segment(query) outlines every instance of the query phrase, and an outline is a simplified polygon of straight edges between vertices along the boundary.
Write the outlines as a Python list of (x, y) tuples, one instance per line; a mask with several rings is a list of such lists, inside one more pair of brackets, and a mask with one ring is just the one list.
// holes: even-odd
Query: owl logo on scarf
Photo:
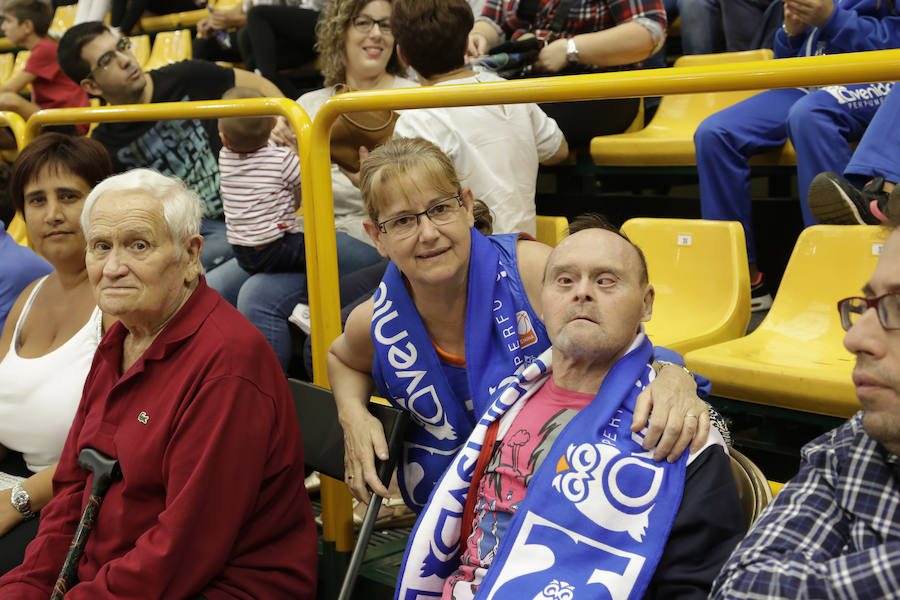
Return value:
[(535, 596), (533, 600), (574, 600), (575, 587), (563, 581), (553, 579), (540, 593)]
[(604, 444), (583, 443), (578, 445), (573, 444), (568, 447), (565, 455), (559, 459), (552, 486), (576, 507), (583, 515), (602, 528), (616, 532), (625, 531), (636, 541), (641, 542), (649, 522), (649, 516), (662, 483), (664, 468), (637, 457), (624, 455), (617, 447)]

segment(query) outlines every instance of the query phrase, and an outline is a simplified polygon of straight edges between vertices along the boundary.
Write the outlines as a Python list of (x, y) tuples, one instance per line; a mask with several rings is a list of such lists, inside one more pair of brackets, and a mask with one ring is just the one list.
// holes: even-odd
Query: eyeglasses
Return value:
[(390, 18), (388, 17), (377, 20), (364, 14), (353, 18), (351, 22), (354, 28), (361, 33), (367, 33), (372, 30), (373, 26), (377, 24), (382, 34), (391, 34), (391, 29)]
[(837, 304), (841, 319), (841, 324), (844, 330), (849, 330), (859, 319), (864, 312), (870, 308), (875, 308), (881, 326), (886, 330), (893, 330), (900, 329), (900, 291), (893, 291), (874, 298), (851, 297), (840, 300)]
[(445, 225), (454, 222), (463, 204), (460, 194), (439, 200), (423, 212), (401, 215), (378, 223), (379, 230), (397, 239), (405, 239), (415, 234), (418, 229), (421, 216), (426, 216), (435, 225)]
[(97, 71), (107, 68), (113, 61), (117, 53), (125, 55), (130, 54), (132, 44), (130, 40), (126, 38), (121, 38), (116, 44), (115, 48), (101, 55), (97, 61), (96, 66), (90, 71), (86, 77), (86, 79), (92, 78)]

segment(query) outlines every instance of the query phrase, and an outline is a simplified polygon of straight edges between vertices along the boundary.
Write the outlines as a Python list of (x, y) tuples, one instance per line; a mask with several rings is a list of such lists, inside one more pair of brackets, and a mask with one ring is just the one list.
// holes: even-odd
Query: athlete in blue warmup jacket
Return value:
[[(708, 117), (698, 128), (694, 137), (700, 183), (702, 214), (705, 219), (741, 221), (746, 234), (754, 310), (769, 308), (771, 297), (756, 266), (756, 249), (751, 223), (750, 170), (748, 159), (753, 155), (782, 145), (789, 137), (797, 153), (799, 194), (805, 226), (816, 224), (807, 204), (806, 193), (813, 178), (822, 171), (842, 172), (852, 155), (848, 140), (859, 138), (891, 87), (890, 83), (871, 84), (771, 90), (764, 92)], [(775, 35), (774, 49), (776, 58), (794, 57), (885, 49), (900, 47), (900, 17), (892, 0), (785, 0), (785, 27)]]

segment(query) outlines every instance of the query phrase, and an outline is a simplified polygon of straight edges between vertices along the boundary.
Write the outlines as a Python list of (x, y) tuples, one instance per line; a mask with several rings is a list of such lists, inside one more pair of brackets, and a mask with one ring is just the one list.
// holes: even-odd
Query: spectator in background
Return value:
[(900, 137), (896, 134), (900, 128), (900, 89), (895, 86), (885, 98), (862, 137), (843, 173), (844, 177), (832, 172), (821, 173), (814, 178), (809, 188), (808, 201), (811, 213), (819, 223), (846, 224), (878, 224), (889, 218), (900, 218), (900, 192), (895, 192), (900, 181)]
[[(874, 272), (859, 297), (846, 298), (837, 304), (845, 334), (844, 345), (856, 358), (853, 380), (862, 409), (843, 425), (815, 439), (803, 448), (800, 472), (783, 487), (758, 518), (745, 539), (737, 547), (716, 580), (710, 599), (721, 600), (820, 598), (894, 598), (900, 588), (900, 378), (900, 233), (894, 220)], [(821, 298), (822, 302), (832, 303), (834, 298)]]
[[(74, 26), (61, 38), (58, 56), (61, 69), (89, 94), (103, 98), (107, 104), (138, 104), (220, 99), (226, 90), (237, 85), (258, 89), (266, 96), (281, 96), (280, 92), (273, 84), (253, 73), (238, 69), (225, 68), (203, 61), (184, 61), (144, 73), (130, 50), (129, 40), (114, 35), (103, 23), (91, 22)], [(95, 128), (91, 136), (105, 145), (110, 155), (115, 173), (139, 167), (150, 167), (162, 173), (178, 176), (200, 197), (204, 204), (202, 234), (204, 238), (203, 266), (208, 272), (232, 257), (233, 253), (226, 239), (217, 158), (221, 144), (215, 119), (178, 119), (154, 121), (103, 123)]]
[[(816, 224), (807, 204), (806, 194), (815, 175), (825, 171), (842, 172), (851, 158), (849, 141), (861, 135), (891, 87), (891, 83), (828, 86), (817, 89), (780, 89), (763, 92), (710, 116), (700, 124), (694, 135), (700, 187), (702, 215), (704, 219), (740, 221), (747, 241), (753, 311), (771, 307), (772, 296), (757, 265), (756, 244), (752, 226), (749, 160), (751, 156), (782, 145), (790, 138), (796, 151), (798, 183), (804, 226)], [(900, 19), (890, 3), (879, 0), (849, 0), (839, 3), (828, 0), (788, 0), (785, 4), (784, 27), (775, 35), (775, 56), (779, 58), (884, 49), (900, 46)]]
[[(39, 518), (28, 522), (31, 515), (38, 514), (52, 496), (51, 480), (81, 396), (81, 392), (102, 334), (115, 319), (103, 316), (91, 291), (85, 267), (85, 241), (80, 222), (82, 206), (92, 188), (111, 173), (110, 159), (100, 142), (87, 138), (46, 132), (25, 147), (13, 165), (10, 186), (12, 203), (22, 214), (33, 245), (53, 266), (52, 272), (26, 287), (14, 302), (0, 339), (0, 471), (22, 478), (18, 487), (0, 491), (0, 574), (20, 563), (26, 547), (37, 532)], [(12, 267), (5, 256), (0, 262), (4, 269)], [(0, 282), (6, 285), (5, 273)]]
[(110, 25), (118, 32), (125, 36), (130, 35), (145, 11), (159, 15), (195, 10), (204, 6), (203, 0), (111, 0), (110, 13)]
[[(527, 2), (522, 0), (487, 0), (483, 13), (475, 22), (469, 38), (468, 54), (471, 60), (486, 55), (491, 49), (507, 39), (516, 40), (528, 33), (534, 34), (543, 46), (534, 64), (535, 71), (551, 74), (580, 73), (639, 68), (642, 62), (660, 49), (665, 42), (667, 22), (662, 0), (574, 0), (565, 19), (560, 22), (556, 14), (560, 0), (551, 0)], [(583, 145), (595, 136), (622, 132), (634, 121), (640, 105), (639, 99), (610, 99), (579, 102), (549, 103), (541, 106), (545, 112), (557, 121), (570, 145)]]
[(282, 74), (279, 70), (299, 67), (316, 58), (316, 23), (325, 0), (304, 0), (298, 6), (274, 4), (255, 3), (247, 13), (247, 29), (252, 56), (252, 66), (264, 77), (276, 83), (287, 97), (297, 97), (300, 91), (290, 78)]
[(670, 23), (677, 17), (681, 17), (681, 41), (684, 54), (707, 54), (726, 51), (733, 52), (753, 49), (753, 40), (759, 29), (763, 24), (763, 16), (771, 1), (766, 0), (673, 0), (666, 2), (667, 17)]
[(247, 0), (226, 10), (212, 8), (209, 18), (201, 20), (197, 26), (197, 36), (193, 43), (193, 58), (215, 61), (243, 62), (246, 70), (257, 70), (262, 76), (276, 84), (286, 97), (296, 97), (300, 92), (290, 78), (282, 74), (279, 70), (298, 67), (315, 58), (315, 26), (323, 0), (289, 0), (283, 4), (269, 0)]
[[(110, 8), (111, 0), (79, 0), (76, 5), (76, 13), (73, 25), (91, 21), (98, 21), (105, 22), (105, 20)], [(61, 31), (55, 32), (56, 37), (60, 37), (66, 32)]]
[[(558, 125), (535, 104), (510, 104), (410, 110), (402, 111), (393, 131), (396, 137), (421, 137), (434, 143), (452, 160), (457, 172), (463, 174), (463, 185), (471, 188), (475, 197), (485, 202), (494, 215), (494, 232), (536, 234), (535, 188), (539, 164), (553, 165), (568, 157), (568, 145)], [(471, 9), (465, 0), (393, 0), (391, 22), (401, 59), (414, 69), (422, 85), (446, 85), (500, 81), (504, 80), (491, 72), (475, 73), (464, 65), (468, 34), (473, 24)]]
[(199, 257), (203, 241), (200, 235), (201, 203), (181, 182), (145, 168), (105, 179), (85, 201), (81, 221), (87, 240), (86, 268), (90, 288), (103, 312), (118, 319), (100, 343), (54, 477), (54, 498), (44, 509), (37, 538), (29, 545), (23, 564), (0, 579), (0, 597), (27, 600), (45, 599), (52, 590), (90, 491), (90, 472), (77, 465), (79, 453), (88, 446), (117, 459), (124, 477), (109, 488), (81, 560), (77, 563), (77, 583), (65, 594), (69, 600), (109, 598), (178, 599), (256, 598), (270, 600), (314, 599), (316, 582), (316, 528), (304, 483), (302, 443), (290, 391), (273, 353), (257, 330), (205, 284)]
[[(52, 17), (51, 6), (44, 0), (9, 0), (2, 8), (3, 21), (0, 28), (14, 46), (23, 46), (31, 52), (23, 70), (0, 86), (0, 110), (14, 112), (26, 120), (34, 113), (43, 108), (83, 107), (89, 105), (87, 93), (65, 75), (57, 63), (57, 44), (46, 36)], [(0, 138), (0, 148), (17, 148), (16, 142), (8, 129), (3, 129)], [(19, 93), (31, 84), (31, 101), (25, 99)], [(87, 125), (78, 127), (81, 133), (87, 133)], [(73, 134), (77, 131), (73, 128), (69, 128)]]

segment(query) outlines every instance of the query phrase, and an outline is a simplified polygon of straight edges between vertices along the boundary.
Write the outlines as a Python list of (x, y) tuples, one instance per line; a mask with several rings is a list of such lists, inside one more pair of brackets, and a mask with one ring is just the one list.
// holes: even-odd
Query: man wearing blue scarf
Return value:
[(457, 599), (606, 598), (617, 600), (645, 598), (705, 598), (716, 574), (744, 532), (741, 508), (722, 437), (715, 429), (704, 447), (671, 463), (654, 461), (641, 445), (643, 434), (630, 432), (636, 396), (653, 378), (652, 347), (640, 324), (650, 318), (654, 294), (641, 252), (618, 232), (599, 224), (572, 234), (555, 249), (547, 262), (542, 293), (543, 318), (552, 346), (522, 372), (492, 403), (438, 484), (410, 539), (396, 593), (397, 600), (440, 597)]

